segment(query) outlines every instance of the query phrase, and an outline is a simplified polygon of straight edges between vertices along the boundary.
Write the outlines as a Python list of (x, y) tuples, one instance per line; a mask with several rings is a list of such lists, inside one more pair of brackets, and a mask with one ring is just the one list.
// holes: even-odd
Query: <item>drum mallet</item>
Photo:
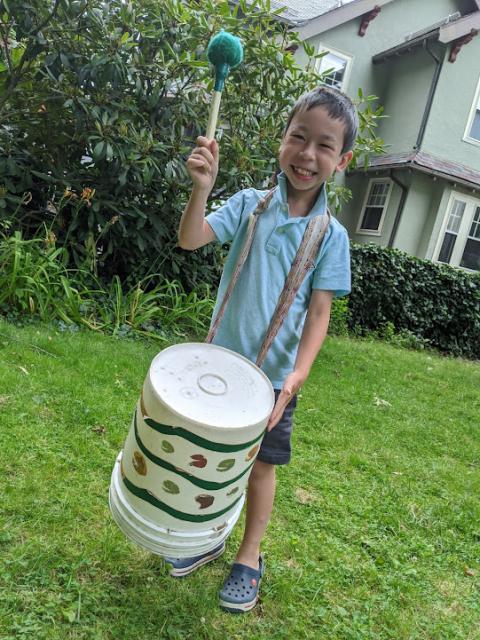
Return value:
[(222, 30), (210, 40), (207, 49), (207, 55), (209, 62), (215, 67), (215, 82), (212, 103), (211, 103), (206, 135), (209, 140), (214, 138), (218, 116), (221, 97), (224, 83), (230, 69), (235, 67), (241, 63), (243, 58), (243, 48), (240, 39), (223, 30)]

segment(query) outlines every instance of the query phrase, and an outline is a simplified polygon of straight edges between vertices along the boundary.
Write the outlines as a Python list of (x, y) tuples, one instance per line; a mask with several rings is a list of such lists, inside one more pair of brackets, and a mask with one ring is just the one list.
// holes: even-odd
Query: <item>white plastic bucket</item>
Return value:
[(205, 343), (186, 343), (167, 348), (158, 354), (153, 360), (143, 386), (142, 394), (135, 409), (130, 430), (113, 470), (110, 488), (110, 506), (114, 519), (127, 537), (152, 552), (167, 557), (189, 557), (210, 551), (226, 539), (241, 513), (248, 478), (259, 448), (268, 419), (274, 404), (274, 393), (270, 382), (263, 372), (247, 359), (225, 348)]

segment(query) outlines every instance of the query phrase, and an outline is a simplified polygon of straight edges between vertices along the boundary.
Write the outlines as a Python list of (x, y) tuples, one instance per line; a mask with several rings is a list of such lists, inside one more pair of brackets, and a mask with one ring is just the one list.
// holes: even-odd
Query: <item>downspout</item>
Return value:
[(392, 229), (387, 246), (387, 247), (392, 249), (396, 235), (403, 211), (406, 199), (408, 192), (408, 187), (396, 178), (392, 170), (390, 170), (389, 175), (393, 182), (399, 186), (402, 191), (399, 203), (395, 217)]
[(419, 131), (416, 143), (413, 149), (420, 150), (431, 109), (432, 104), (439, 78), (443, 63), (443, 62), (429, 47), (428, 40), (424, 40), (424, 49), (429, 53), (434, 60), (436, 64), (427, 100)]

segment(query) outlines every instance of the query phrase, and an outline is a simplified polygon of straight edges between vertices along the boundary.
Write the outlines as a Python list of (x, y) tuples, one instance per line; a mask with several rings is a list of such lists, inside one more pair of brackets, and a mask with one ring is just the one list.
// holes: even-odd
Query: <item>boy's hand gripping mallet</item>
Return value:
[(213, 139), (215, 133), (218, 116), (221, 97), (224, 83), (230, 69), (235, 67), (242, 62), (243, 56), (243, 49), (242, 44), (239, 38), (223, 30), (212, 38), (209, 43), (207, 49), (207, 55), (209, 62), (215, 67), (215, 81), (213, 97), (210, 109), (206, 135), (207, 139)]

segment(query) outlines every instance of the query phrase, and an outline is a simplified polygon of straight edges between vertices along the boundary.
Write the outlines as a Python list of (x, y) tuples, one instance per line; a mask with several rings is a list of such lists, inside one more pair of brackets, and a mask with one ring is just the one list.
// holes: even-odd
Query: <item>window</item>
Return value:
[(475, 144), (480, 144), (480, 79), (477, 88), (469, 117), (465, 133), (464, 140), (471, 142)]
[(480, 201), (462, 194), (454, 193), (451, 198), (435, 255), (437, 261), (475, 271), (480, 271)]
[(318, 73), (327, 73), (323, 80), (325, 84), (332, 86), (345, 91), (349, 76), (352, 59), (351, 57), (338, 51), (333, 50), (324, 46), (320, 46), (319, 53), (326, 52), (324, 56), (319, 60), (318, 67)]
[(361, 213), (359, 223), (356, 232), (373, 235), (380, 235), (383, 222), (388, 205), (391, 191), (392, 183), (391, 179), (376, 179), (370, 181), (365, 201)]
[(459, 200), (454, 200), (453, 205), (448, 216), (447, 223), (442, 244), (439, 252), (438, 261), (446, 263), (449, 263), (451, 258), (454, 247), (457, 239), (458, 233), (465, 209), (466, 203)]
[(480, 206), (476, 206), (472, 222), (460, 263), (461, 267), (472, 270), (480, 271)]

